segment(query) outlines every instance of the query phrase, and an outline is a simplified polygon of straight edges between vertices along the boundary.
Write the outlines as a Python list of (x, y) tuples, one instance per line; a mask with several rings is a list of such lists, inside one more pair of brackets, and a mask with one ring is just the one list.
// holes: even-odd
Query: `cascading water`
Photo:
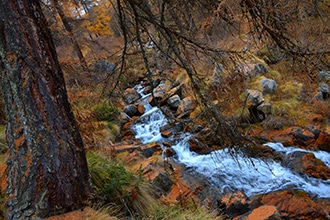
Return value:
[[(189, 146), (188, 141), (192, 134), (188, 133), (181, 133), (179, 141), (175, 142), (172, 146), (176, 153), (176, 160), (180, 163), (192, 168), (196, 171), (206, 176), (211, 183), (216, 185), (224, 190), (227, 189), (236, 189), (241, 190), (249, 197), (255, 195), (262, 194), (282, 189), (301, 189), (310, 194), (315, 195), (321, 198), (330, 198), (330, 180), (322, 180), (295, 173), (289, 169), (282, 166), (281, 163), (271, 160), (265, 162), (260, 159), (252, 158), (248, 159), (239, 154), (237, 155), (235, 161), (229, 153), (227, 149), (214, 151), (207, 155), (200, 155), (189, 150)], [(142, 97), (142, 103), (145, 107), (145, 113), (133, 124), (132, 129), (136, 133), (136, 138), (145, 144), (152, 142), (156, 142), (160, 144), (166, 139), (161, 136), (160, 128), (169, 122), (159, 108), (150, 106), (147, 101), (150, 94)], [(267, 145), (276, 151), (284, 154), (288, 154), (296, 151), (300, 151), (313, 153), (319, 159), (323, 161), (326, 165), (330, 167), (330, 154), (322, 151), (314, 152), (291, 147), (285, 147), (279, 143), (267, 143)]]

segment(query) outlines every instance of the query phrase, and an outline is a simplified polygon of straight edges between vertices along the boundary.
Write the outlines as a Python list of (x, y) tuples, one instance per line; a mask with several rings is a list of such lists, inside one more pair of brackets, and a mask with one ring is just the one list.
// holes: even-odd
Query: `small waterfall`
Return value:
[[(283, 189), (301, 189), (310, 194), (315, 195), (321, 198), (330, 198), (330, 180), (323, 180), (302, 175), (296, 174), (289, 169), (283, 166), (278, 162), (271, 160), (265, 162), (260, 159), (252, 158), (247, 159), (238, 153), (236, 160), (230, 155), (227, 149), (214, 151), (207, 155), (200, 155), (189, 150), (189, 146), (188, 141), (192, 134), (188, 133), (181, 133), (179, 140), (169, 140), (173, 143), (172, 147), (176, 153), (176, 160), (186, 166), (191, 168), (207, 177), (211, 183), (223, 189), (241, 190), (248, 196), (252, 196)], [(136, 133), (136, 138), (145, 144), (152, 142), (156, 142), (160, 144), (166, 139), (161, 136), (160, 128), (169, 122), (159, 108), (150, 106), (147, 101), (149, 95), (143, 95), (142, 100), (145, 106), (146, 112), (133, 124), (132, 129)], [(284, 154), (288, 154), (295, 151), (303, 151), (312, 153), (330, 167), (330, 154), (322, 151), (314, 152), (291, 147), (285, 147), (279, 143), (267, 143), (267, 145), (276, 151)]]

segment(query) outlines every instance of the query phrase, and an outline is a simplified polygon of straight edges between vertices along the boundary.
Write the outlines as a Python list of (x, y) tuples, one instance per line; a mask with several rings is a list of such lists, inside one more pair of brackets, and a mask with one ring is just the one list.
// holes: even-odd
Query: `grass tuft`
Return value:
[(101, 121), (113, 121), (118, 114), (119, 114), (119, 108), (113, 105), (108, 103), (103, 103), (105, 104), (100, 104), (96, 106), (95, 107), (93, 112), (96, 118)]
[(100, 154), (91, 151), (87, 153), (87, 158), (91, 180), (94, 188), (97, 193), (103, 200), (103, 204), (116, 204), (124, 214), (133, 217), (146, 215), (145, 214), (157, 203), (151, 190), (152, 188), (148, 183), (144, 181), (142, 175), (135, 175), (127, 170), (124, 166), (108, 159)]

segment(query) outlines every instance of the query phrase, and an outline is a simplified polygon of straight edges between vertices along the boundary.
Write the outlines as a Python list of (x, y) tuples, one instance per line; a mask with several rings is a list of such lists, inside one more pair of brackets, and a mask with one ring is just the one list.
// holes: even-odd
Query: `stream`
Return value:
[[(160, 128), (170, 122), (159, 108), (150, 106), (147, 100), (150, 95), (143, 95), (138, 86), (137, 89), (143, 97), (140, 99), (145, 108), (145, 113), (133, 124), (131, 128), (135, 133), (135, 137), (144, 144), (156, 142), (162, 146), (163, 141), (172, 142), (172, 149), (176, 152), (175, 159), (178, 163), (182, 163), (186, 166), (207, 177), (208, 181), (224, 191), (227, 190), (241, 190), (249, 197), (260, 194), (262, 194), (284, 189), (300, 189), (312, 195), (322, 198), (330, 198), (330, 180), (323, 180), (295, 173), (289, 169), (282, 166), (280, 162), (269, 160), (266, 162), (257, 158), (247, 158), (242, 155), (238, 154), (235, 161), (229, 153), (227, 149), (214, 151), (206, 155), (200, 155), (194, 152), (190, 151), (188, 141), (192, 134), (188, 133), (184, 133), (176, 134), (175, 139), (173, 137), (165, 138), (161, 136)], [(320, 159), (330, 168), (330, 154), (323, 151), (319, 151), (315, 152), (293, 147), (285, 147), (280, 143), (269, 143), (265, 144), (281, 154), (288, 154), (297, 151), (310, 152), (314, 154), (316, 158)]]

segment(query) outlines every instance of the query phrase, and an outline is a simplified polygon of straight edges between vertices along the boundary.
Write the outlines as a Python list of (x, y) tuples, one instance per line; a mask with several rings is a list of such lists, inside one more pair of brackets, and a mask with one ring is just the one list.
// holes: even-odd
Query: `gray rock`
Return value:
[(260, 75), (258, 74), (262, 75), (267, 73), (267, 71), (266, 67), (262, 64), (261, 63), (254, 66), (254, 70), (253, 70), (255, 74), (256, 75)]
[(170, 123), (160, 128), (161, 133), (162, 132), (167, 131), (171, 131), (173, 133), (178, 133), (184, 130), (182, 129), (184, 128), (182, 123), (178, 122), (176, 123)]
[(265, 78), (260, 81), (263, 91), (262, 92), (265, 96), (265, 94), (269, 94), (271, 95), (275, 94), (275, 92), (277, 88), (277, 84), (274, 80), (266, 78)]
[(319, 87), (318, 89), (319, 93), (313, 98), (316, 98), (320, 100), (328, 100), (330, 97), (330, 86), (326, 83), (322, 82)]
[(264, 102), (256, 108), (259, 110), (260, 110), (266, 114), (266, 115), (271, 114), (272, 105), (270, 103), (266, 103)]
[(189, 114), (195, 109), (196, 105), (195, 100), (190, 96), (186, 97), (185, 97), (180, 104), (175, 114), (179, 118), (183, 117)]
[(124, 98), (128, 104), (131, 104), (135, 102), (136, 101), (141, 98), (141, 95), (135, 90), (131, 88), (129, 88), (125, 90), (123, 94)]
[(309, 153), (301, 151), (296, 151), (291, 153), (290, 153), (283, 158), (282, 163), (283, 166), (288, 168), (292, 170), (297, 173), (302, 174), (304, 173), (303, 167), (301, 165), (302, 157)]
[(318, 81), (321, 82), (326, 82), (324, 81), (329, 82), (330, 80), (330, 72), (324, 71), (326, 70), (321, 70), (318, 75), (317, 78)]
[(159, 173), (159, 174), (153, 181), (153, 185), (158, 188), (165, 192), (168, 192), (171, 188), (173, 184), (173, 182), (167, 175), (163, 173)]
[(136, 107), (133, 105), (128, 105), (124, 107), (123, 112), (125, 113), (130, 117), (132, 117), (138, 115), (138, 111)]
[(115, 66), (112, 62), (105, 60), (97, 60), (93, 62), (92, 61), (91, 67), (92, 69), (90, 77), (93, 82), (99, 82), (111, 79), (115, 76)]
[(267, 71), (266, 67), (262, 64), (261, 63), (255, 64), (247, 62), (242, 63), (238, 64), (235, 70), (236, 73), (241, 74), (246, 78), (251, 78), (259, 74), (265, 74)]
[(246, 91), (246, 95), (248, 100), (251, 100), (251, 106), (258, 106), (264, 102), (263, 94), (260, 91), (256, 90), (251, 90), (247, 89)]
[(323, 93), (330, 93), (330, 89), (329, 85), (323, 82), (322, 82), (319, 87), (318, 90), (319, 91)]
[(107, 73), (111, 74), (115, 72), (115, 65), (111, 62), (107, 60), (104, 60), (100, 59), (102, 60), (97, 60), (92, 63), (92, 67), (95, 72), (100, 72)]
[(169, 107), (172, 109), (177, 109), (181, 102), (181, 100), (179, 96), (180, 95), (174, 94), (176, 95), (171, 96), (168, 100), (167, 102)]
[(320, 92), (316, 93), (317, 94), (313, 97), (313, 101), (316, 100), (323, 100), (323, 96), (322, 92)]

